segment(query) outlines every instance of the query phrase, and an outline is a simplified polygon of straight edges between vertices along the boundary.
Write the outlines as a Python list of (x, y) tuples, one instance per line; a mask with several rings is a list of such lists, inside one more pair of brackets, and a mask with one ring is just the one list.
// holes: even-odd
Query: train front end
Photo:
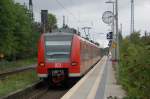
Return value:
[(45, 33), (47, 34), (42, 34), (42, 35), (39, 41), (38, 50), (38, 61), (37, 72), (39, 77), (45, 79), (54, 84), (60, 83), (61, 82), (65, 82), (67, 81), (69, 76), (69, 72), (72, 71), (70, 68), (71, 63), (72, 59), (71, 61), (72, 54), (71, 56), (72, 50), (71, 52), (72, 46), (72, 44), (73, 34), (59, 33)]

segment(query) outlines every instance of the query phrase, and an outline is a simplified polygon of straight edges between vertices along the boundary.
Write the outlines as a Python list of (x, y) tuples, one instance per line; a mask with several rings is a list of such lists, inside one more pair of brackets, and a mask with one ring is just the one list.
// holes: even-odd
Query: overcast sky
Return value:
[[(66, 16), (66, 23), (71, 27), (73, 27), (77, 29), (77, 27), (80, 27), (80, 30), (82, 33), (82, 29), (81, 28), (84, 26), (88, 26), (92, 27), (91, 31), (91, 35), (100, 43), (102, 47), (106, 46), (108, 42), (105, 38), (106, 38), (105, 35), (96, 35), (96, 33), (107, 33), (110, 29), (111, 28), (107, 25), (103, 23), (101, 18), (104, 11), (108, 10), (112, 10), (112, 6), (111, 4), (107, 4), (104, 2), (108, 0), (33, 0), (34, 12), (35, 19), (36, 21), (40, 21), (40, 13), (41, 9), (45, 9), (49, 10), (49, 13), (52, 13), (56, 15), (58, 22), (59, 27), (63, 26), (62, 25), (62, 17), (63, 15)], [(145, 30), (150, 31), (150, 11), (149, 13), (150, 7), (150, 0), (135, 0), (135, 30), (140, 30), (142, 31), (142, 35)], [(124, 36), (129, 35), (130, 31), (130, 1), (132, 0), (118, 0), (119, 6), (119, 24), (122, 24), (123, 26), (123, 34)], [(14, 0), (23, 4), (25, 2), (28, 6), (28, 0)]]

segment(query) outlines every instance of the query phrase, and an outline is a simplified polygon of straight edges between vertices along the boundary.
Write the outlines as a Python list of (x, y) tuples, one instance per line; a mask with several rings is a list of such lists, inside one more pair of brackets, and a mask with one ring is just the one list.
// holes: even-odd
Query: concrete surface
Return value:
[(101, 61), (97, 63), (95, 67), (88, 72), (79, 82), (64, 95), (61, 99), (121, 99), (125, 96), (125, 92), (122, 89), (120, 85), (117, 85), (115, 77), (115, 72), (112, 67), (112, 64), (110, 60), (107, 56), (104, 56)]
[(117, 71), (114, 71), (112, 64), (110, 60), (110, 58), (108, 62), (107, 73), (107, 77), (106, 82), (105, 93), (104, 97), (106, 97), (103, 99), (123, 99), (123, 97), (127, 96), (125, 95), (125, 91), (122, 89), (121, 85), (118, 85), (116, 80), (115, 73)]

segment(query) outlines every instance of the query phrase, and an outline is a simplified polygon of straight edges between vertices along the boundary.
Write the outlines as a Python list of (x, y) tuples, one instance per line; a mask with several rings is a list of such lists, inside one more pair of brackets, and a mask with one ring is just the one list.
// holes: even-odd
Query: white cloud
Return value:
[[(112, 5), (110, 4), (104, 4), (106, 3), (104, 2), (108, 0), (58, 0), (65, 8), (64, 10), (56, 1), (57, 0), (33, 0), (34, 8), (34, 14), (36, 18), (35, 19), (39, 21), (40, 19), (40, 10), (42, 9), (46, 9), (50, 12), (55, 14), (58, 20), (58, 25), (61, 26), (62, 24), (62, 17), (64, 14), (67, 18), (67, 22), (71, 27), (75, 27), (76, 29), (79, 25), (79, 27), (88, 26), (92, 26), (91, 34), (92, 33), (106, 33), (111, 29), (107, 25), (102, 22), (101, 17), (103, 12), (107, 10), (111, 10), (112, 9)], [(150, 15), (149, 11), (150, 7), (150, 0), (134, 0), (135, 2), (135, 29), (138, 30), (142, 30), (142, 32), (146, 30), (150, 31)], [(130, 32), (130, 9), (131, 5), (130, 4), (130, 0), (118, 0), (119, 6), (119, 24), (122, 23), (123, 25), (123, 35), (128, 35)], [(99, 41), (99, 42), (104, 44), (101, 45), (107, 45), (108, 41), (106, 40), (104, 36), (98, 36), (97, 41)], [(24, 2), (28, 3), (27, 0), (14, 0), (20, 2)], [(70, 12), (74, 15), (72, 15), (69, 13), (67, 12)]]

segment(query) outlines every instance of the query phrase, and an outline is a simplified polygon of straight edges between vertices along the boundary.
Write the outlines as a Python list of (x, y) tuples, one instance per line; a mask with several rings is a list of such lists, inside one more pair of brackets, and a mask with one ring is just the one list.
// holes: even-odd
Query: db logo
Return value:
[(55, 63), (55, 67), (58, 67), (56, 68), (61, 67), (61, 63)]

